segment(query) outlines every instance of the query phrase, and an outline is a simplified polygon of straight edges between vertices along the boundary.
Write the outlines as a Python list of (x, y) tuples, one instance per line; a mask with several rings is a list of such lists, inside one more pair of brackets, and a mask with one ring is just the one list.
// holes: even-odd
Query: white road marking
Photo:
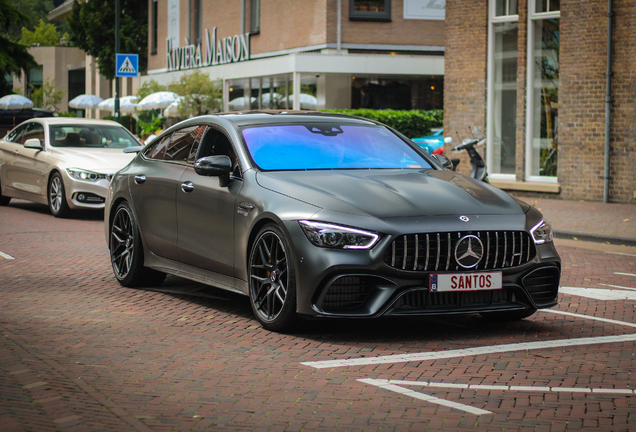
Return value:
[(631, 290), (636, 290), (636, 288), (626, 287), (614, 285), (598, 283), (598, 285), (605, 286), (622, 289)]
[(636, 328), (636, 324), (605, 318), (597, 317), (586, 315), (568, 312), (557, 310), (550, 309), (541, 310), (544, 312), (567, 315), (585, 319), (589, 319), (621, 325), (632, 327)]
[(391, 391), (415, 398), (421, 400), (448, 407), (464, 411), (475, 415), (492, 414), (492, 412), (451, 401), (439, 398), (419, 392), (404, 388), (397, 385), (389, 384), (386, 380), (366, 379), (358, 379), (357, 381), (372, 385)]
[(15, 259), (15, 258), (11, 256), (0, 251), (0, 256), (4, 258), (4, 259), (11, 260)]
[(560, 293), (568, 294), (600, 300), (604, 301), (611, 300), (636, 300), (636, 290), (632, 291), (618, 290), (614, 289), (592, 288), (564, 287), (560, 287), (559, 290)]
[(394, 384), (402, 386), (420, 386), (436, 388), (454, 389), (457, 388), (478, 390), (523, 391), (550, 392), (586, 393), (625, 394), (636, 394), (636, 390), (632, 389), (613, 389), (591, 388), (563, 387), (526, 386), (490, 385), (466, 384), (449, 384), (441, 382), (414, 381), (402, 380), (387, 380), (375, 379), (376, 382), (384, 382), (388, 384)]
[[(406, 362), (435, 360), (442, 359), (519, 351), (525, 351), (566, 347), (613, 343), (630, 342), (636, 341), (636, 334), (629, 334), (625, 335), (618, 335), (580, 338), (507, 344), (452, 350), (420, 353), (402, 354), (372, 357), (306, 362), (300, 364), (320, 369), (327, 368), (374, 365)], [(625, 323), (626, 326), (632, 323)]]
[(623, 255), (636, 257), (636, 254), (624, 253), (616, 252), (612, 252), (606, 251), (604, 252), (610, 254)]
[(627, 273), (619, 272), (614, 272), (614, 274), (619, 275), (624, 275), (629, 276), (636, 277), (636, 274)]

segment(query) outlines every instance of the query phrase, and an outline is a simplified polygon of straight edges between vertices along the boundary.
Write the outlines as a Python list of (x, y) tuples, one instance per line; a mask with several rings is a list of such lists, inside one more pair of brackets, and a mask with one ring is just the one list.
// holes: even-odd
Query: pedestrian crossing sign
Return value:
[(116, 77), (139, 77), (139, 67), (138, 54), (116, 54)]

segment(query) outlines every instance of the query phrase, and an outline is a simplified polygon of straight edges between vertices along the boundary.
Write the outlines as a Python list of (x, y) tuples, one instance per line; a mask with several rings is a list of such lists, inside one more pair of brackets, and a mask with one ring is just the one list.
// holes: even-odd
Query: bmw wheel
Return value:
[(109, 244), (112, 267), (115, 275), (121, 285), (127, 287), (150, 286), (161, 285), (167, 274), (143, 266), (144, 260), (142, 243), (137, 223), (134, 215), (130, 206), (127, 202), (122, 202), (117, 208), (110, 229), (110, 239)]
[(251, 305), (256, 317), (264, 328), (274, 331), (291, 331), (298, 323), (298, 317), (296, 313), (296, 297), (295, 272), (291, 256), (291, 252), (283, 232), (277, 225), (269, 224), (260, 230), (252, 247), (249, 259), (249, 293)]
[(71, 210), (66, 200), (66, 196), (62, 177), (59, 172), (55, 172), (51, 177), (48, 188), (48, 200), (51, 213), (56, 217), (63, 218), (69, 216), (71, 212)]

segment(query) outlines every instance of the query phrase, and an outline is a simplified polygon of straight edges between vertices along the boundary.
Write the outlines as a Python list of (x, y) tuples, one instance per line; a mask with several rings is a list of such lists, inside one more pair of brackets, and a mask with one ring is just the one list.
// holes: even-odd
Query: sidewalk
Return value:
[(578, 240), (608, 243), (617, 245), (636, 246), (636, 204), (619, 204), (549, 199), (537, 199), (520, 197), (520, 199), (534, 206), (542, 212), (546, 218), (552, 225), (555, 237), (565, 239), (577, 238)]

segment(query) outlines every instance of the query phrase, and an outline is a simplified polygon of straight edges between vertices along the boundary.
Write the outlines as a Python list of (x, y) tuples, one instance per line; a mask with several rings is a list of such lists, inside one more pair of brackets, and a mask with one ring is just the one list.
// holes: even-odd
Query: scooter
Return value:
[[(470, 176), (476, 179), (489, 183), (488, 180), (487, 167), (484, 160), (475, 148), (475, 146), (486, 142), (486, 138), (478, 139), (472, 139), (468, 138), (463, 140), (461, 144), (453, 148), (452, 151), (457, 151), (466, 150), (468, 153), (472, 167)], [(459, 162), (459, 159), (450, 159), (453, 164), (453, 170), (456, 170), (456, 167)]]

